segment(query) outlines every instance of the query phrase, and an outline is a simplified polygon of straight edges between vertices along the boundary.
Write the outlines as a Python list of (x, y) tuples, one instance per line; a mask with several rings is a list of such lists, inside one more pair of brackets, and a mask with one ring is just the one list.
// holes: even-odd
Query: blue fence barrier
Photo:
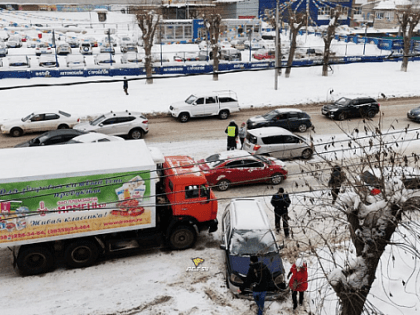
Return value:
[[(45, 69), (9, 71), (5, 70), (0, 72), (0, 79), (13, 78), (26, 78), (49, 77), (53, 78), (64, 77), (118, 76), (146, 76), (146, 71), (144, 67), (136, 68), (118, 68), (74, 69)], [(213, 66), (209, 64), (198, 64), (186, 65), (155, 66), (152, 71), (154, 75), (179, 75), (200, 74), (211, 73), (213, 70)], [(331, 57), (329, 64), (345, 64), (365, 62), (375, 62), (402, 61), (402, 55), (393, 55), (391, 56), (353, 56)], [(272, 61), (262, 61), (258, 62), (246, 62), (224, 63), (219, 64), (219, 72), (225, 72), (241, 70), (248, 70), (267, 69), (274, 68), (276, 62)], [(317, 59), (307, 59), (297, 60), (293, 62), (293, 67), (299, 67), (321, 65), (323, 62), (322, 58)], [(420, 60), (420, 56), (415, 57), (410, 57), (409, 61), (416, 61)], [(282, 61), (282, 67), (287, 67), (287, 61)], [(390, 43), (383, 40), (381, 44), (389, 45)]]

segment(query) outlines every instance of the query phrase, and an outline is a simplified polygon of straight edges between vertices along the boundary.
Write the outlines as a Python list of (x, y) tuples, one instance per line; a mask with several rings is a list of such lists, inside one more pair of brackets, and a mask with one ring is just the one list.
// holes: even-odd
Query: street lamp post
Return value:
[(274, 70), (275, 78), (275, 85), (274, 87), (276, 91), (278, 88), (278, 79), (279, 55), (279, 35), (280, 37), (279, 28), (279, 0), (277, 0), (276, 3), (276, 25), (275, 30), (276, 34), (275, 41), (275, 72)]
[(367, 38), (367, 29), (368, 25), (369, 24), (365, 23), (365, 31), (364, 42), (363, 55), (365, 55), (365, 50)]

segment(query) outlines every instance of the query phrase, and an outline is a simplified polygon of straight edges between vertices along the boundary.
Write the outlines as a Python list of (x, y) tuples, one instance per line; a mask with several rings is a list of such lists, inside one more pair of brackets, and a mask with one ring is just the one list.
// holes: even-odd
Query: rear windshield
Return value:
[(66, 117), (71, 117), (71, 115), (70, 114), (60, 110), (58, 112), (62, 115)]
[(219, 97), (219, 99), (220, 103), (231, 102), (236, 102), (236, 100), (231, 97)]

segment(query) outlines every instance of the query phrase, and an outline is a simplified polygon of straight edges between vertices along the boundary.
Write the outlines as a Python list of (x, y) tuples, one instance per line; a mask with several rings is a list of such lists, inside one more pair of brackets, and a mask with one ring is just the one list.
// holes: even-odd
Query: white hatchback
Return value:
[(132, 112), (128, 111), (116, 112), (111, 112), (101, 115), (93, 121), (78, 124), (73, 128), (81, 131), (88, 132), (92, 131), (110, 135), (127, 136), (132, 139), (140, 139), (149, 131), (148, 124), (148, 119), (142, 114), (138, 112)]

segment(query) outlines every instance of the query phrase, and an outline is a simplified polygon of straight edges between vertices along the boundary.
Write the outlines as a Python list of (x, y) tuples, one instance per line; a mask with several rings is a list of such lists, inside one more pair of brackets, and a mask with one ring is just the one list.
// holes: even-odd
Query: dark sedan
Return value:
[(408, 112), (407, 113), (407, 118), (411, 120), (416, 122), (420, 122), (420, 107), (418, 107), (413, 109)]
[(309, 128), (313, 127), (309, 115), (301, 110), (297, 109), (283, 108), (279, 108), (260, 116), (256, 116), (252, 117), (247, 120), (247, 130), (263, 127), (281, 127), (290, 130), (297, 130), (301, 132), (305, 132)]
[(59, 129), (57, 130), (49, 131), (42, 134), (37, 137), (25, 142), (16, 145), (15, 148), (20, 147), (32, 147), (37, 146), (50, 145), (63, 144), (77, 136), (84, 134), (86, 133), (78, 130), (70, 129)]
[(321, 111), (323, 115), (341, 121), (353, 117), (360, 117), (373, 118), (379, 111), (380, 105), (374, 98), (364, 97), (352, 99), (343, 97), (336, 101), (332, 104), (328, 104), (323, 106)]

